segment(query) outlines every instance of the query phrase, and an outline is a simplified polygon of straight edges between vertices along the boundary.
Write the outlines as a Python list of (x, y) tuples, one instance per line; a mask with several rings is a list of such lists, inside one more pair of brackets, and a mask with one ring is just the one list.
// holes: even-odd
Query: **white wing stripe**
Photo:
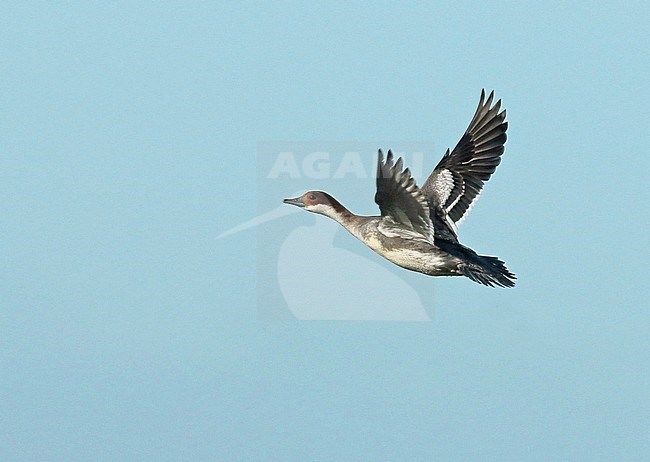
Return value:
[(461, 225), (464, 220), (466, 219), (473, 207), (476, 203), (482, 192), (482, 190), (480, 190), (470, 203), (467, 209), (464, 214), (460, 217), (456, 223), (457, 227)]

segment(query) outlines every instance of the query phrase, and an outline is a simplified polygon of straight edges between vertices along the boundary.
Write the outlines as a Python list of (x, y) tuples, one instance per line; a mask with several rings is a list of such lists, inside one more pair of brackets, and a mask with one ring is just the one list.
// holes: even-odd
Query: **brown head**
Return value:
[(344, 207), (334, 198), (326, 192), (318, 191), (308, 191), (301, 196), (296, 198), (282, 200), (285, 203), (299, 207), (311, 212), (320, 214), (331, 217), (350, 215), (350, 212)]

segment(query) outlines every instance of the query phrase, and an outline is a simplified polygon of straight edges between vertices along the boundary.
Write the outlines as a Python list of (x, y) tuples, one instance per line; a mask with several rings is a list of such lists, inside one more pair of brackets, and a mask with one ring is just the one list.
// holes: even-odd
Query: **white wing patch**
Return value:
[(434, 184), (434, 189), (438, 195), (440, 199), (440, 203), (444, 204), (449, 197), (454, 186), (454, 182), (452, 174), (448, 169), (444, 169), (436, 173), (436, 178)]
[[(456, 185), (452, 172), (447, 169), (442, 169), (437, 172), (432, 184), (434, 190), (442, 207), (445, 209), (444, 218), (449, 227), (456, 233), (460, 222), (454, 222), (448, 214), (461, 199), (465, 189), (463, 183)], [(445, 206), (451, 195), (451, 194), (455, 187), (459, 187), (460, 191), (452, 202)]]

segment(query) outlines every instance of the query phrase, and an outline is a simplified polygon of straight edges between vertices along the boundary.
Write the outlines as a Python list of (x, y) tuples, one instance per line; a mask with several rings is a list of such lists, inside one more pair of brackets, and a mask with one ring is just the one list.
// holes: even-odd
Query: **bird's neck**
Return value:
[(348, 223), (354, 219), (357, 216), (351, 212), (345, 207), (337, 201), (333, 200), (330, 206), (323, 210), (322, 214), (336, 221), (342, 225), (342, 226), (346, 227), (346, 223)]
[(351, 212), (337, 201), (332, 203), (332, 206), (327, 208), (322, 214), (336, 221), (355, 237), (365, 242), (363, 236), (365, 225), (368, 221), (374, 219), (375, 217), (360, 216)]

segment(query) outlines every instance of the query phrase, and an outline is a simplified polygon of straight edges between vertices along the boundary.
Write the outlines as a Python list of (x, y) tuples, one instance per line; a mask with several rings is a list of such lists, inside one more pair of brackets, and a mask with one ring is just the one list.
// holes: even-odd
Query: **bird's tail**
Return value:
[(504, 262), (496, 257), (473, 254), (476, 257), (458, 266), (463, 275), (476, 282), (487, 286), (514, 287), (516, 276), (507, 269)]

